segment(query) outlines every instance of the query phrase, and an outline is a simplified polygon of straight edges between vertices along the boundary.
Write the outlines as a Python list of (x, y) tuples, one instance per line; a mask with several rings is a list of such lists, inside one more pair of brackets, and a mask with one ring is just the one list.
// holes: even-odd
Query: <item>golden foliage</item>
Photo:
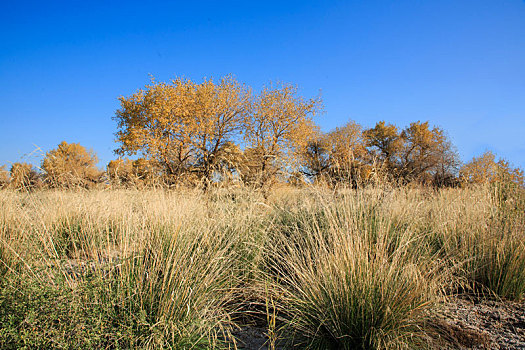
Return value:
[(24, 189), (26, 190), (34, 188), (38, 184), (39, 178), (37, 172), (34, 170), (32, 164), (17, 162), (12, 164), (10, 171), (10, 187), (16, 189)]
[[(306, 142), (316, 128), (311, 119), (320, 106), (320, 99), (304, 100), (297, 96), (297, 87), (290, 85), (278, 85), (264, 88), (260, 95), (253, 97), (250, 89), (236, 81), (232, 76), (226, 76), (218, 82), (206, 80), (199, 84), (192, 81), (179, 78), (168, 83), (154, 82), (129, 97), (120, 97), (121, 107), (114, 116), (118, 126), (117, 139), (120, 143), (118, 154), (140, 154), (159, 165), (169, 183), (182, 182), (202, 182), (206, 188), (210, 182), (238, 177), (249, 183), (261, 186), (277, 176), (277, 171), (289, 167), (297, 152)], [(244, 152), (234, 143), (242, 138), (247, 146)]]
[(423, 123), (418, 120), (402, 131), (401, 136), (404, 142), (401, 154), (400, 175), (407, 181), (430, 181), (432, 176), (443, 178), (449, 174), (455, 173), (459, 163), (457, 155), (443, 130), (437, 127), (430, 129), (428, 121)]
[(245, 125), (244, 138), (249, 147), (245, 153), (247, 158), (246, 169), (251, 179), (256, 178), (259, 186), (264, 186), (275, 178), (280, 170), (292, 171), (302, 151), (317, 129), (312, 118), (320, 109), (322, 103), (320, 98), (305, 100), (297, 95), (297, 87), (292, 85), (280, 84), (265, 87), (259, 96), (257, 96), (253, 104), (253, 112)]
[(394, 125), (382, 121), (376, 124), (374, 128), (363, 131), (362, 126), (350, 120), (346, 125), (326, 134), (318, 134), (307, 145), (302, 154), (303, 172), (313, 180), (327, 182), (332, 184), (347, 183), (354, 187), (386, 177), (404, 182), (431, 182), (437, 185), (453, 185), (458, 165), (458, 156), (443, 130), (437, 127), (430, 129), (428, 122), (423, 123), (419, 121), (412, 123), (408, 127), (401, 131)]
[(392, 124), (386, 124), (385, 121), (381, 121), (376, 124), (374, 128), (368, 129), (363, 132), (367, 147), (368, 147), (372, 156), (376, 158), (381, 162), (382, 162), (390, 169), (394, 169), (398, 164), (398, 160), (399, 154), (403, 147), (403, 140), (397, 127)]
[(475, 157), (461, 168), (460, 173), (460, 177), (464, 182), (480, 184), (483, 183), (510, 182), (515, 183), (525, 188), (525, 180), (524, 171), (519, 168), (513, 168), (508, 161), (501, 159), (497, 161), (494, 153), (488, 151), (479, 157)]
[(337, 166), (342, 167), (346, 164), (354, 162), (362, 159), (366, 156), (366, 151), (362, 134), (362, 126), (352, 120), (342, 127), (338, 127), (327, 135), (331, 146), (331, 153), (333, 154), (334, 162)]
[(336, 128), (335, 130), (326, 134), (320, 134), (313, 140), (309, 142), (303, 155), (305, 166), (304, 172), (310, 177), (318, 181), (327, 181), (331, 183), (342, 182), (350, 182), (354, 185), (368, 177), (368, 173), (364, 172), (367, 159), (367, 153), (364, 142), (362, 132), (362, 127), (354, 121), (350, 121), (345, 126)]
[(434, 182), (438, 184), (448, 184), (450, 178), (454, 177), (459, 163), (457, 154), (448, 138), (443, 130), (437, 127), (431, 129), (428, 122), (414, 122), (400, 132), (396, 126), (380, 121), (374, 128), (363, 131), (370, 156), (382, 163), (391, 177), (405, 182)]
[(242, 155), (241, 161), (238, 168), (242, 182), (247, 185), (257, 187), (269, 187), (277, 181), (277, 175), (279, 171), (275, 157), (265, 155), (264, 149), (255, 147), (256, 148), (250, 147), (245, 149)]
[(152, 185), (158, 176), (157, 171), (157, 166), (155, 162), (144, 158), (138, 158), (132, 162), (132, 176), (135, 183), (141, 183), (147, 185)]
[(231, 141), (229, 141), (224, 143), (218, 152), (217, 159), (217, 164), (215, 168), (220, 181), (226, 183), (235, 181), (235, 179), (239, 178), (239, 172), (244, 163), (243, 153), (239, 146)]
[(115, 160), (111, 160), (107, 165), (106, 172), (112, 184), (118, 185), (128, 183), (132, 180), (133, 165), (132, 161), (127, 158), (120, 158)]
[(337, 128), (328, 134), (328, 142), (330, 146), (330, 155), (332, 168), (331, 171), (331, 177), (339, 181), (342, 179), (350, 180), (355, 187), (359, 182), (367, 180), (369, 173), (364, 171), (368, 159), (362, 132), (362, 126), (355, 122), (351, 121), (344, 126)]
[(210, 180), (214, 169), (220, 162), (219, 156), (227, 143), (236, 136), (245, 122), (250, 108), (250, 91), (230, 76), (223, 78), (217, 83), (210, 79), (200, 84), (179, 78), (168, 83), (159, 83), (155, 82), (127, 98), (120, 97), (121, 107), (116, 113), (115, 119), (118, 125), (117, 139), (122, 145), (117, 151), (118, 154), (142, 154), (145, 158), (154, 160), (163, 167), (167, 176), (176, 178), (187, 172), (195, 172), (201, 174), (205, 180)]
[(119, 158), (109, 162), (106, 169), (106, 173), (110, 181), (113, 186), (125, 186), (140, 187), (158, 185), (165, 185), (160, 181), (165, 180), (158, 175), (158, 167), (155, 161), (142, 158), (139, 158), (133, 161), (127, 158)]
[(57, 148), (47, 152), (42, 164), (42, 168), (46, 174), (46, 180), (50, 186), (63, 187), (80, 186), (84, 187), (89, 186), (96, 182), (101, 172), (95, 167), (98, 160), (93, 151), (87, 151), (84, 147), (77, 143), (68, 143), (64, 141), (59, 144)]
[[(205, 188), (211, 183), (239, 180), (259, 188), (268, 187), (279, 180), (286, 181), (300, 172), (313, 180), (326, 180), (330, 183), (348, 182), (355, 186), (375, 178), (387, 178), (404, 182), (430, 182), (440, 185), (454, 185), (457, 178), (458, 156), (444, 131), (437, 127), (430, 128), (429, 123), (416, 121), (403, 130), (382, 120), (372, 128), (365, 130), (357, 123), (351, 122), (327, 134), (321, 134), (312, 119), (322, 108), (321, 98), (305, 99), (298, 95), (298, 87), (288, 84), (267, 85), (259, 94), (253, 95), (250, 89), (236, 81), (233, 77), (227, 76), (216, 82), (211, 79), (198, 83), (186, 79), (178, 78), (168, 83), (154, 82), (129, 97), (120, 97), (121, 106), (114, 118), (117, 122), (117, 141), (121, 144), (116, 154), (141, 155), (156, 169), (150, 173), (162, 176), (162, 183), (170, 185), (176, 183), (203, 184)], [(124, 167), (115, 163), (110, 166), (129, 173), (129, 164)]]

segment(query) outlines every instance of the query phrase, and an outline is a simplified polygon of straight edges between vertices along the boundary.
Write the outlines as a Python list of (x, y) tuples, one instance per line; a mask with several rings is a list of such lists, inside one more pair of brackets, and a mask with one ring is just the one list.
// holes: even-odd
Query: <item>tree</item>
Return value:
[(345, 126), (337, 128), (328, 134), (328, 142), (330, 146), (330, 151), (331, 165), (330, 176), (335, 182), (347, 181), (354, 187), (366, 179), (368, 173), (365, 173), (366, 168), (367, 156), (361, 125), (353, 121), (349, 121)]
[(162, 181), (166, 179), (159, 174), (159, 169), (156, 162), (154, 160), (150, 160), (143, 158), (139, 158), (135, 160), (131, 160), (127, 158), (119, 158), (109, 162), (107, 166), (106, 172), (112, 184), (118, 185), (142, 187), (146, 186), (165, 185)]
[(268, 86), (264, 88), (259, 96), (255, 99), (250, 117), (245, 126), (244, 138), (248, 145), (245, 154), (246, 159), (244, 176), (249, 178), (258, 187), (265, 187), (272, 184), (279, 172), (293, 172), (295, 163), (299, 155), (313, 135), (317, 128), (311, 118), (321, 109), (321, 102), (320, 98), (305, 100), (297, 95), (297, 86), (282, 84), (274, 86)]
[(463, 182), (476, 184), (504, 182), (514, 183), (522, 187), (525, 187), (525, 178), (523, 170), (519, 168), (513, 168), (507, 160), (499, 158), (498, 162), (494, 153), (488, 151), (478, 157), (474, 157), (471, 161), (461, 167), (460, 172), (460, 177)]
[(39, 178), (38, 174), (31, 164), (25, 163), (17, 162), (12, 164), (10, 171), (10, 187), (17, 189), (23, 189), (27, 190), (32, 189), (37, 186), (39, 182)]
[(377, 160), (384, 165), (391, 174), (395, 175), (399, 166), (399, 157), (404, 143), (398, 128), (392, 124), (387, 124), (383, 121), (381, 121), (376, 124), (374, 128), (368, 129), (363, 132), (364, 140), (371, 157)]
[(269, 187), (277, 181), (277, 177), (279, 170), (278, 164), (274, 156), (270, 161), (270, 157), (262, 147), (247, 147), (242, 153), (241, 158), (241, 162), (238, 167), (239, 176), (244, 184), (258, 188)]
[(189, 173), (196, 173), (207, 183), (211, 180), (214, 171), (220, 162), (220, 154), (223, 154), (224, 147), (237, 137), (250, 111), (250, 91), (230, 76), (226, 76), (217, 83), (210, 79), (200, 84), (179, 78), (168, 83), (153, 83), (129, 97), (120, 97), (121, 107), (116, 113), (115, 118), (118, 127), (117, 140), (122, 145), (116, 152), (121, 155), (126, 154), (131, 155), (139, 153), (148, 160), (153, 160), (162, 167), (170, 181), (176, 181)]
[(444, 131), (436, 126), (430, 129), (428, 121), (423, 123), (419, 121), (412, 123), (402, 131), (401, 136), (403, 141), (403, 145), (400, 151), (400, 163), (399, 176), (403, 178), (406, 182), (416, 181), (427, 182), (434, 180), (442, 182), (456, 174), (457, 168), (459, 163), (457, 154), (453, 148)]
[(47, 152), (42, 164), (42, 168), (45, 172), (46, 180), (50, 186), (57, 187), (67, 187), (78, 186), (87, 187), (97, 182), (101, 172), (95, 167), (98, 160), (96, 155), (93, 151), (89, 151), (84, 147), (77, 143), (68, 143), (64, 141), (59, 144), (57, 148)]
[(304, 150), (301, 155), (303, 164), (302, 173), (310, 179), (314, 181), (320, 181), (327, 176), (332, 166), (332, 160), (330, 150), (330, 146), (327, 134), (319, 133), (307, 143)]
[(316, 180), (323, 180), (328, 181), (333, 184), (343, 182), (349, 183), (353, 186), (357, 186), (358, 182), (365, 180), (366, 176), (365, 171), (367, 168), (367, 156), (362, 133), (362, 127), (354, 121), (350, 121), (344, 127), (338, 127), (334, 130), (326, 134), (321, 134), (307, 144), (303, 157), (305, 167), (303, 171), (307, 176)]
[(430, 129), (428, 121), (423, 123), (419, 121), (412, 123), (400, 132), (396, 126), (380, 121), (374, 128), (365, 130), (363, 134), (371, 160), (377, 159), (383, 166), (389, 176), (406, 183), (415, 181), (429, 183), (433, 182), (438, 185), (453, 185), (459, 163), (457, 153), (443, 130), (437, 127)]
[(160, 178), (158, 172), (158, 168), (157, 164), (153, 161), (143, 158), (139, 158), (134, 160), (132, 164), (132, 173), (134, 177), (135, 182), (142, 183), (148, 185), (154, 184), (154, 182)]
[(153, 160), (162, 165), (168, 177), (180, 175), (192, 155), (189, 148), (189, 139), (191, 135), (189, 128), (192, 111), (191, 102), (194, 98), (194, 83), (178, 79), (169, 84), (163, 83), (154, 83), (148, 86), (127, 98), (120, 97), (121, 108), (117, 110), (114, 118), (117, 122), (118, 130), (116, 134), (117, 140), (121, 145), (115, 152), (120, 155), (128, 154), (133, 155), (139, 153), (149, 160)]
[(196, 167), (206, 181), (210, 181), (213, 171), (226, 164), (229, 155), (235, 151), (232, 147), (232, 140), (237, 137), (247, 120), (251, 107), (251, 95), (250, 91), (230, 77), (225, 77), (217, 86), (210, 80), (200, 85), (198, 105), (203, 109), (197, 115), (198, 128), (195, 133), (196, 137), (193, 145), (196, 149)]

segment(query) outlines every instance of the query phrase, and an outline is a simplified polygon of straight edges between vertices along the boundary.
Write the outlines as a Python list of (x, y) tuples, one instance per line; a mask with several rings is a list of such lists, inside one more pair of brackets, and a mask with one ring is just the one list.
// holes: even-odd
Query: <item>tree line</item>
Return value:
[(402, 129), (393, 124), (381, 121), (371, 128), (365, 128), (352, 121), (327, 133), (322, 132), (312, 119), (324, 109), (320, 97), (306, 99), (299, 95), (297, 87), (290, 84), (270, 84), (257, 93), (231, 76), (227, 76), (217, 81), (206, 79), (201, 83), (180, 78), (167, 82), (152, 82), (128, 97), (119, 97), (120, 107), (115, 113), (114, 119), (117, 125), (116, 140), (118, 147), (115, 152), (118, 158), (109, 162), (105, 171), (97, 170), (97, 155), (78, 144), (63, 142), (45, 155), (39, 171), (27, 163), (14, 163), (9, 170), (0, 167), (0, 186), (14, 188), (120, 186), (200, 186), (204, 189), (217, 185), (225, 186), (241, 184), (266, 191), (279, 181), (295, 185), (316, 184), (357, 187), (375, 182), (386, 181), (402, 184), (415, 183), (437, 186), (456, 186), (466, 183), (509, 181), (524, 186), (524, 172), (489, 152), (462, 165), (456, 150), (444, 130), (427, 122), (416, 121)]

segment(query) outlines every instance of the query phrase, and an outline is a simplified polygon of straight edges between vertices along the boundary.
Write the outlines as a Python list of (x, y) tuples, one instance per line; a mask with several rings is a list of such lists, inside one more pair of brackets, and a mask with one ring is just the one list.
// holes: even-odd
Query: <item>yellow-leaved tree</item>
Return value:
[(143, 158), (139, 158), (135, 160), (131, 160), (127, 158), (118, 158), (109, 162), (106, 168), (106, 173), (112, 185), (121, 186), (132, 186), (141, 188), (145, 186), (158, 186), (165, 185), (160, 181), (164, 180), (159, 176), (157, 164), (154, 160), (150, 160)]
[(418, 121), (411, 124), (401, 132), (401, 137), (403, 141), (403, 146), (400, 152), (400, 163), (399, 176), (403, 178), (406, 182), (416, 181), (429, 183), (433, 181), (439, 184), (448, 184), (457, 173), (459, 162), (458, 156), (456, 152), (443, 129), (434, 126), (431, 130), (428, 121), (423, 123)]
[(400, 162), (400, 153), (403, 147), (404, 142), (398, 129), (394, 124), (386, 124), (385, 121), (380, 121), (372, 128), (368, 129), (363, 132), (364, 139), (370, 156), (374, 161), (383, 165), (386, 169), (388, 173), (395, 176)]
[(17, 162), (12, 164), (10, 171), (10, 178), (9, 187), (16, 189), (22, 189), (27, 190), (32, 189), (39, 184), (40, 179), (38, 174), (32, 165), (27, 163)]
[(333, 181), (342, 182), (340, 181), (348, 182), (355, 188), (359, 183), (367, 181), (371, 171), (367, 163), (368, 159), (362, 132), (362, 126), (353, 121), (349, 121), (345, 126), (337, 128), (328, 134), (328, 142), (330, 146), (330, 154), (331, 162), (330, 177)]
[(522, 187), (525, 187), (525, 177), (523, 169), (512, 167), (509, 162), (504, 159), (500, 159), (496, 162), (496, 157), (494, 153), (488, 151), (478, 157), (474, 157), (471, 161), (463, 165), (460, 170), (460, 177), (464, 182), (476, 184), (489, 183), (514, 183)]
[(318, 132), (308, 141), (301, 155), (302, 168), (301, 172), (309, 178), (313, 182), (319, 182), (325, 180), (329, 180), (329, 173), (332, 167), (331, 149), (328, 135), (324, 133)]
[(321, 180), (332, 184), (343, 183), (350, 184), (355, 187), (360, 182), (365, 181), (369, 174), (370, 170), (367, 164), (368, 158), (363, 138), (361, 125), (353, 121), (349, 121), (346, 125), (339, 127), (328, 133), (319, 135), (308, 143), (303, 156), (304, 160), (304, 168), (303, 172), (309, 177), (317, 181)]
[(278, 84), (265, 87), (260, 94), (254, 100), (250, 117), (245, 124), (244, 133), (244, 139), (248, 146), (244, 153), (245, 159), (244, 166), (240, 169), (241, 175), (246, 182), (259, 187), (265, 188), (271, 185), (280, 173), (285, 177), (296, 170), (301, 152), (317, 130), (312, 118), (323, 107), (320, 98), (305, 100), (297, 94), (298, 90), (296, 86), (287, 84)]
[(140, 154), (149, 161), (153, 161), (161, 167), (169, 182), (177, 182), (186, 178), (198, 177), (207, 186), (221, 162), (220, 156), (226, 153), (223, 148), (229, 146), (231, 141), (237, 137), (250, 112), (250, 90), (229, 75), (216, 82), (211, 79), (198, 83), (180, 78), (173, 80), (169, 83), (159, 83), (154, 81), (143, 89), (128, 97), (120, 97), (121, 107), (113, 118), (117, 121), (118, 131), (116, 135), (120, 146), (116, 152), (121, 155), (126, 154), (131, 155)]
[(63, 141), (54, 149), (46, 153), (45, 157), (42, 163), (42, 169), (45, 173), (45, 179), (49, 186), (54, 187), (73, 187), (77, 186), (84, 187), (90, 187), (97, 182), (101, 174), (95, 165), (98, 161), (96, 154), (92, 151), (88, 151), (85, 147), (77, 143), (69, 143)]
[(401, 131), (394, 125), (381, 121), (372, 128), (363, 132), (370, 159), (375, 160), (382, 166), (387, 175), (396, 180), (406, 183), (415, 181), (440, 185), (453, 185), (459, 163), (457, 153), (444, 131), (436, 126), (431, 129), (428, 122), (423, 123), (419, 121), (412, 123)]

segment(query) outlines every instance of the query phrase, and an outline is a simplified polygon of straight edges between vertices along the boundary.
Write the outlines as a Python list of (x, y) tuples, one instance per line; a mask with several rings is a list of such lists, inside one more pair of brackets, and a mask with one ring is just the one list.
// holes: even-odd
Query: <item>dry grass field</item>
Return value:
[[(0, 347), (7, 349), (59, 348), (68, 349), (103, 348), (244, 349), (242, 330), (253, 326), (263, 330), (267, 348), (334, 349), (458, 348), (462, 338), (474, 338), (449, 325), (444, 317), (445, 306), (457, 297), (496, 302), (521, 302), (525, 289), (525, 198), (521, 189), (502, 186), (441, 189), (384, 186), (359, 189), (277, 188), (267, 198), (245, 189), (200, 191), (132, 190), (102, 190), (82, 191), (48, 190), (29, 193), (0, 190)], [(487, 346), (488, 339), (482, 336), (470, 346)]]

